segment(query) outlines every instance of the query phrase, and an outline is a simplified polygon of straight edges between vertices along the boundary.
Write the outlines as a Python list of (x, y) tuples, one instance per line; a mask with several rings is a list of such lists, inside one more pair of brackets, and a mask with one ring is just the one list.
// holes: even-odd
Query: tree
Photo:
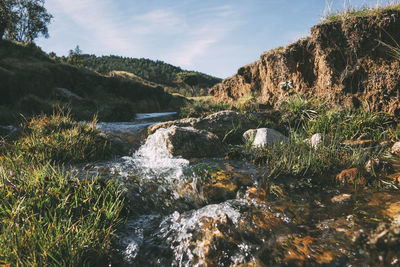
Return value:
[(77, 45), (74, 50), (70, 50), (69, 52), (69, 56), (68, 57), (67, 62), (74, 65), (81, 66), (83, 65), (83, 60), (82, 51), (79, 46), (80, 45)]
[(7, 29), (12, 23), (14, 16), (15, 18), (15, 12), (14, 14), (13, 10), (16, 4), (16, 0), (0, 0), (0, 39), (2, 39)]
[[(0, 33), (6, 33), (6, 38), (26, 43), (31, 43), (35, 39), (41, 35), (47, 38), (49, 36), (47, 26), (53, 17), (49, 14), (44, 6), (44, 0), (0, 0), (3, 4), (4, 22), (2, 27), (0, 24)], [(3, 26), (4, 28), (3, 32), (1, 32)]]

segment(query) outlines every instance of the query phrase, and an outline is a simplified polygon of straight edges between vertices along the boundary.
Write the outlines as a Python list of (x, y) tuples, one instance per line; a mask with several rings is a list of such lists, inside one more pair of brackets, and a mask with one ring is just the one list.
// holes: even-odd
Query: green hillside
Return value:
[(75, 66), (52, 59), (38, 47), (33, 44), (27, 45), (0, 39), (0, 125), (12, 123), (20, 118), (20, 114), (27, 116), (43, 113), (51, 113), (55, 106), (69, 106), (72, 110), (72, 115), (77, 119), (88, 119), (97, 113), (100, 120), (109, 121), (115, 121), (130, 120), (135, 112), (155, 112), (169, 108), (173, 97), (164, 91), (162, 87), (149, 83), (144, 83), (138, 79), (134, 80), (116, 76), (103, 75), (86, 68)]
[[(153, 83), (161, 85), (167, 89), (171, 93), (176, 92), (188, 96), (206, 95), (209, 87), (210, 88), (223, 80), (203, 73), (184, 70), (179, 67), (158, 60), (154, 61), (149, 59), (141, 58), (132, 58), (117, 56), (106, 56), (98, 57), (94, 55), (83, 54), (81, 55), (70, 53), (70, 56), (64, 60), (66, 60), (88, 68), (105, 75), (113, 71), (123, 71), (131, 73)], [(75, 59), (71, 61), (71, 57), (75, 57)]]

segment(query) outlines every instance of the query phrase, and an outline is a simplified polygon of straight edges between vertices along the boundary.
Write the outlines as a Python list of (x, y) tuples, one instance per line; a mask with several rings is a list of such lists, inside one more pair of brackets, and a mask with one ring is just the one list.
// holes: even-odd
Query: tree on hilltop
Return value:
[(47, 26), (50, 22), (53, 16), (49, 14), (44, 6), (45, 0), (0, 0), (0, 39), (5, 35), (6, 39), (14, 40), (26, 43), (30, 43), (42, 34), (46, 39), (49, 35)]
[(13, 10), (15, 8), (16, 2), (15, 0), (0, 0), (0, 39), (2, 39), (6, 31), (10, 26), (12, 22), (15, 17)]

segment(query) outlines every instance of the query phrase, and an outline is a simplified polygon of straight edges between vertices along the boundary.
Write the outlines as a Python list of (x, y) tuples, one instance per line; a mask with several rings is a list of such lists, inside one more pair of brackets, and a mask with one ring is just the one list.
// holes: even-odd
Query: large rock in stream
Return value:
[(181, 127), (173, 126), (167, 129), (166, 140), (167, 148), (168, 152), (174, 156), (181, 156), (186, 159), (208, 157), (217, 156), (223, 153), (223, 147), (221, 142), (217, 136), (213, 133), (202, 130), (197, 130), (192, 127)]
[(248, 129), (257, 127), (259, 123), (256, 119), (251, 119), (243, 114), (230, 110), (222, 111), (210, 115), (204, 118), (189, 118), (156, 124), (148, 128), (148, 133), (151, 134), (161, 128), (167, 128), (172, 126), (185, 127), (192, 127), (199, 130), (205, 130), (213, 133), (221, 139), (221, 140), (226, 139), (229, 141), (234, 142), (240, 141), (243, 133)]

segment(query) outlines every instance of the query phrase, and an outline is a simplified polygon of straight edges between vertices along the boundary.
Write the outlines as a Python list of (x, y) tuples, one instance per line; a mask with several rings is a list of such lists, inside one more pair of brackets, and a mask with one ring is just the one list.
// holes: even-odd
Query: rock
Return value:
[(64, 88), (55, 88), (54, 90), (55, 94), (61, 97), (71, 101), (75, 101), (79, 102), (84, 100), (85, 99), (81, 97), (69, 90)]
[(341, 144), (351, 147), (363, 147), (363, 148), (375, 146), (377, 145), (377, 142), (376, 142), (372, 140), (346, 140)]
[(313, 135), (310, 139), (310, 143), (313, 148), (316, 149), (322, 145), (324, 140), (323, 141), (324, 137), (323, 134), (319, 133), (317, 133)]
[(397, 183), (400, 183), (400, 174), (398, 171), (397, 173), (391, 174), (386, 177), (389, 178), (391, 180), (392, 180)]
[(19, 133), (19, 129), (17, 127), (10, 125), (8, 126), (0, 126), (0, 137), (5, 137), (6, 139), (10, 139), (12, 140), (16, 138), (16, 135), (17, 137)]
[(331, 200), (331, 202), (336, 203), (342, 203), (351, 199), (351, 195), (349, 194), (342, 194), (340, 195), (334, 196)]
[(283, 135), (279, 132), (273, 129), (267, 128), (259, 128), (256, 133), (253, 144), (256, 147), (262, 147), (268, 145), (273, 145), (277, 143), (284, 142), (285, 142), (289, 139)]
[(168, 134), (166, 139), (168, 152), (175, 156), (181, 156), (188, 159), (193, 158), (197, 158), (217, 156), (223, 153), (223, 147), (221, 142), (218, 137), (214, 134), (210, 132), (205, 131), (197, 130), (191, 127), (181, 127), (173, 126), (169, 128)]
[(249, 129), (251, 130), (247, 130), (243, 135), (243, 139), (245, 142), (254, 141), (254, 139), (257, 133), (257, 129)]
[(380, 173), (390, 173), (393, 171), (393, 167), (391, 163), (384, 161), (381, 160), (377, 158), (373, 158), (375, 159), (371, 159), (366, 163), (365, 170), (368, 174), (373, 175), (377, 175)]
[(229, 110), (221, 111), (210, 115), (202, 119), (198, 118), (190, 118), (166, 122), (154, 125), (148, 129), (148, 134), (154, 133), (157, 129), (162, 128), (167, 128), (172, 126), (187, 127), (192, 127), (199, 130), (205, 130), (213, 133), (218, 136), (221, 140), (226, 139), (227, 142), (236, 142), (240, 141), (243, 134), (248, 129), (256, 127), (258, 123), (256, 119), (253, 120), (248, 118), (244, 115), (240, 113)]
[(350, 184), (351, 185), (357, 184), (360, 185), (364, 185), (366, 184), (366, 180), (365, 177), (362, 176), (357, 168), (350, 168), (352, 169), (347, 169), (342, 171), (341, 173), (336, 176), (336, 180), (342, 184), (346, 185)]
[(400, 142), (396, 142), (392, 147), (391, 149), (391, 153), (397, 156), (400, 156)]
[(246, 193), (247, 198), (249, 201), (253, 201), (257, 203), (262, 203), (266, 201), (267, 197), (266, 191), (262, 188), (252, 187), (248, 189)]
[(149, 127), (148, 130), (147, 129), (149, 135), (152, 134), (161, 128), (168, 128), (173, 126), (184, 127), (193, 127), (201, 120), (198, 118), (187, 118), (183, 119), (164, 122), (155, 124)]
[(365, 168), (366, 172), (370, 174), (373, 174), (379, 171), (382, 167), (382, 163), (377, 157), (376, 159), (372, 159), (367, 162)]
[[(392, 59), (388, 53), (382, 53), (383, 50), (387, 49), (378, 37), (383, 31), (388, 36), (397, 36), (400, 25), (400, 12), (387, 11), (387, 13), (381, 15), (386, 21), (370, 18), (349, 20), (344, 23), (338, 21), (324, 22), (311, 28), (311, 35), (287, 46), (288, 47), (274, 49), (263, 53), (257, 61), (240, 68), (236, 74), (215, 85), (209, 90), (209, 94), (220, 100), (233, 101), (250, 94), (253, 96), (254, 101), (264, 103), (274, 108), (278, 107), (291, 96), (290, 91), (306, 95), (307, 97), (326, 98), (328, 103), (340, 106), (347, 102), (349, 106), (358, 107), (365, 103), (370, 105), (373, 110), (386, 112), (398, 116), (400, 112), (400, 104), (397, 97), (399, 78), (398, 70), (400, 66), (400, 62)], [(356, 90), (361, 83), (364, 90)], [(343, 64), (343, 62), (354, 62), (351, 64)], [(344, 57), (332, 56), (342, 54)]]

